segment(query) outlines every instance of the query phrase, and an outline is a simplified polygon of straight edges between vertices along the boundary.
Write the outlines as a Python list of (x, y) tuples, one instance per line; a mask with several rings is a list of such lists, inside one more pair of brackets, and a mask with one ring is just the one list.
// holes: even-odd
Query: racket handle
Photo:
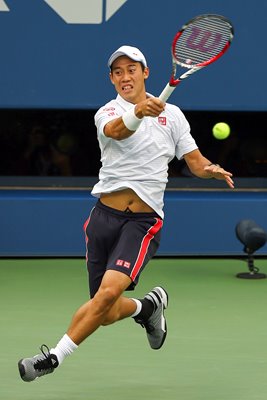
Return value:
[(159, 96), (159, 99), (164, 102), (168, 101), (167, 100), (175, 89), (177, 87), (175, 86), (170, 86), (170, 85), (168, 82), (167, 84)]

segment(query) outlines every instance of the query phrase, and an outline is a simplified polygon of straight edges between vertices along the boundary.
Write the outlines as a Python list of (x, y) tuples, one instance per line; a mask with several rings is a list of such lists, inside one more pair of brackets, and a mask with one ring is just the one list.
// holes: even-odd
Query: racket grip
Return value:
[(167, 84), (159, 96), (159, 99), (164, 102), (168, 101), (167, 100), (173, 92), (175, 90), (176, 86), (170, 86), (170, 85), (168, 82)]

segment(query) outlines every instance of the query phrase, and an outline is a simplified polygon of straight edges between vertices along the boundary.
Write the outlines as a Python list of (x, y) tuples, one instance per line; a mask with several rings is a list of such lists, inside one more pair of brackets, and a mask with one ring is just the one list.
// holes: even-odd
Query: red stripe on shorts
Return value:
[(134, 281), (140, 270), (142, 266), (149, 247), (149, 245), (151, 241), (154, 237), (157, 232), (162, 228), (163, 222), (160, 218), (156, 218), (156, 223), (149, 229), (147, 233), (144, 237), (142, 241), (138, 256), (135, 264), (131, 273), (131, 279)]
[(91, 211), (89, 216), (85, 222), (83, 226), (83, 229), (85, 234), (86, 250), (86, 261), (88, 261), (88, 243), (89, 239), (86, 232), (88, 226), (90, 221), (91, 215), (95, 207), (93, 207)]
[(90, 220), (90, 215), (84, 223), (83, 228), (84, 232), (86, 232), (86, 229), (88, 225)]
[(90, 215), (89, 217), (85, 222), (83, 226), (83, 229), (85, 234), (86, 250), (85, 259), (86, 257), (86, 263), (88, 260), (88, 247), (87, 249), (88, 239), (89, 241), (86, 231), (87, 227), (90, 221)]

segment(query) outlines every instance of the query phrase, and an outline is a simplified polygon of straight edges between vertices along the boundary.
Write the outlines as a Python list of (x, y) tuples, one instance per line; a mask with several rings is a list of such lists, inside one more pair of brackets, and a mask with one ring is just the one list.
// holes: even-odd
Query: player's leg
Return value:
[[(98, 329), (100, 325), (105, 324), (106, 316), (132, 281), (127, 275), (117, 271), (107, 271), (104, 276), (98, 291), (93, 298), (84, 304), (77, 310), (72, 319), (71, 323), (67, 332), (58, 343), (56, 347), (50, 350), (44, 344), (41, 349), (42, 353), (32, 357), (23, 359), (19, 361), (19, 369), (21, 377), (24, 381), (30, 382), (44, 375), (52, 372), (61, 364), (65, 357), (69, 355), (77, 348), (80, 343)], [(117, 319), (132, 315), (136, 309), (136, 305), (134, 301), (130, 299), (126, 299), (121, 303), (121, 307), (117, 309)], [(112, 317), (115, 318), (114, 312)]]
[[(149, 261), (155, 254), (160, 242), (160, 234), (162, 226), (162, 221), (156, 213), (127, 213), (112, 209), (98, 202), (89, 223), (86, 224), (87, 252), (87, 265), (89, 278), (90, 296), (94, 297), (98, 289), (104, 273), (106, 269), (119, 271), (131, 278), (131, 283), (126, 290), (133, 290), (139, 279), (141, 272)], [(122, 296), (116, 301), (110, 310), (106, 315), (102, 325), (108, 325), (118, 320), (131, 316), (137, 316), (136, 321), (146, 328), (147, 332), (151, 330), (146, 323), (146, 321), (162, 308), (161, 315), (167, 306), (167, 297), (159, 288), (159, 294), (148, 295), (143, 299), (138, 300), (136, 299), (131, 300)], [(158, 339), (152, 343), (151, 335), (148, 335), (149, 341), (152, 348), (159, 348), (163, 345), (163, 340)], [(132, 315), (133, 301), (136, 308)], [(108, 253), (108, 259), (103, 258), (106, 253)], [(165, 331), (161, 337), (166, 336)], [(158, 304), (163, 302), (163, 307)], [(153, 333), (157, 334), (155, 328)]]
[[(151, 258), (154, 256), (159, 245), (162, 225), (162, 220), (154, 213), (133, 213), (128, 216), (128, 222), (123, 225), (120, 236), (115, 247), (109, 257), (107, 269), (112, 269), (120, 271), (132, 278), (132, 283), (126, 290), (132, 290), (138, 282), (141, 273)], [(136, 311), (131, 315), (135, 321), (145, 328), (150, 346), (154, 349), (161, 348), (165, 340), (167, 332), (167, 326), (164, 311), (168, 305), (168, 293), (161, 287), (156, 287), (142, 299), (132, 299), (136, 304)], [(124, 301), (123, 296), (111, 309), (104, 323), (106, 325), (124, 317), (120, 309)]]
[(69, 328), (67, 334), (77, 346), (78, 345), (89, 336), (101, 325), (105, 325), (108, 319), (108, 315), (112, 309), (112, 322), (122, 319), (131, 315), (136, 311), (136, 305), (133, 300), (122, 297), (122, 294), (131, 283), (131, 279), (126, 275), (120, 272), (112, 270), (108, 270), (104, 275), (100, 286), (97, 292), (93, 298), (78, 309), (73, 318)]
[[(50, 352), (46, 346), (41, 348), (42, 354), (35, 357), (23, 359), (19, 361), (19, 369), (22, 380), (31, 381), (47, 373), (53, 372), (56, 367), (62, 362), (65, 357), (73, 352), (84, 338), (94, 332), (102, 322), (104, 313), (100, 309), (107, 311), (121, 294), (131, 281), (129, 277), (118, 272), (116, 273), (122, 278), (116, 280), (116, 286), (113, 285), (112, 292), (109, 290), (107, 282), (101, 289), (101, 295), (96, 296), (101, 284), (104, 275), (106, 271), (109, 249), (113, 247), (122, 222), (105, 212), (96, 204), (84, 226), (87, 246), (86, 258), (89, 275), (89, 287), (92, 300), (87, 302), (79, 308), (73, 317), (73, 320), (70, 326), (70, 330), (73, 334), (73, 339), (67, 333), (63, 336), (55, 347)], [(77, 330), (74, 329), (77, 323)], [(86, 328), (82, 325), (86, 323)]]
[(126, 318), (130, 317), (136, 313), (137, 307), (135, 300), (127, 297), (121, 296), (115, 303), (106, 315), (104, 320), (102, 323), (103, 326), (107, 326), (113, 324), (113, 323)]

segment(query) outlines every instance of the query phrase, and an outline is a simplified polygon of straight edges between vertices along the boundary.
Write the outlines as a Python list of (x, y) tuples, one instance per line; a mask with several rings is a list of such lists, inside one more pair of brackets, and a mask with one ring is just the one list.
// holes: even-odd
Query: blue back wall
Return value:
[(92, 0), (0, 0), (0, 26), (1, 48), (0, 79), (0, 107), (25, 108), (97, 108), (115, 95), (108, 76), (107, 59), (114, 50), (123, 44), (136, 45), (146, 54), (151, 71), (147, 89), (155, 95), (160, 93), (169, 78), (171, 67), (170, 46), (174, 35), (184, 23), (196, 15), (208, 13), (222, 14), (231, 20), (235, 29), (235, 37), (231, 48), (219, 61), (196, 74), (183, 83), (171, 97), (171, 101), (180, 105), (182, 109), (195, 110), (267, 110), (266, 94), (267, 90), (267, 82), (264, 78), (267, 61), (265, 26), (267, 22), (267, 2), (262, 0), (188, 0), (182, 3), (176, 0)]
[[(85, 246), (83, 225), (96, 201), (90, 194), (89, 190), (28, 190), (0, 190), (0, 256), (4, 257), (13, 256), (21, 257), (26, 256), (85, 256)], [(210, 191), (185, 191), (167, 191), (165, 195), (165, 217), (161, 244), (157, 254), (163, 256), (235, 256), (243, 254), (243, 246), (237, 239), (235, 235), (235, 226), (241, 219), (252, 219), (267, 231), (267, 192)], [(267, 256), (267, 244), (257, 253)]]

